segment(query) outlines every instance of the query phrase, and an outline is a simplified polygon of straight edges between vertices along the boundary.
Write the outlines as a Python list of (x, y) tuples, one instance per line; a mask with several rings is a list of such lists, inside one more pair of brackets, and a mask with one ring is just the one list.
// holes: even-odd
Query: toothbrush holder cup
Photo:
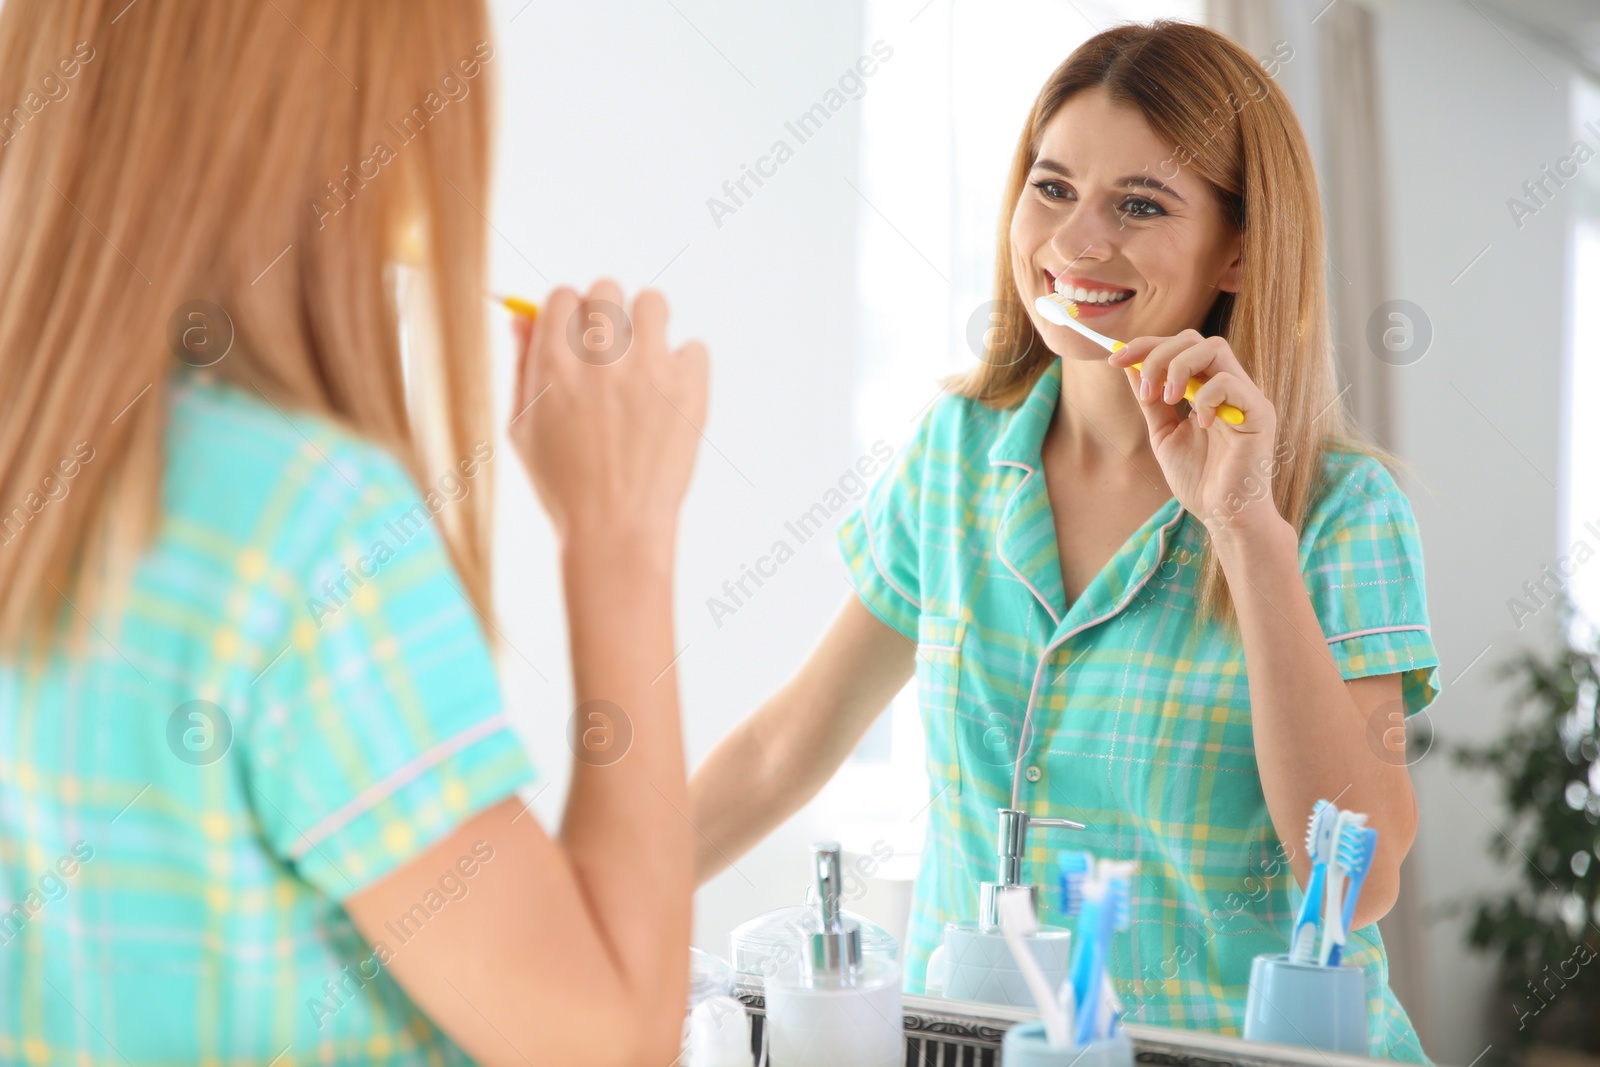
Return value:
[(1355, 1055), (1368, 1054), (1366, 977), (1362, 969), (1352, 966), (1327, 966), (1291, 962), (1286, 955), (1262, 954), (1254, 957), (1248, 988), (1243, 1034), (1246, 1040), (1292, 1045)]
[(1053, 1048), (1048, 1045), (1043, 1022), (1038, 1019), (1013, 1025), (1002, 1039), (1001, 1062), (1007, 1067), (1134, 1067), (1134, 1048), (1126, 1031), (1120, 1030), (1111, 1037), (1081, 1046)]

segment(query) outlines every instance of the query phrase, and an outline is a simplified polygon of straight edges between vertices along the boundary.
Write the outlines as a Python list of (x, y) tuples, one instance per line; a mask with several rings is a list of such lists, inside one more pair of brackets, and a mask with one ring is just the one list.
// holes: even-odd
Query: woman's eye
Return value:
[(1055, 200), (1069, 199), (1070, 191), (1062, 183), (1051, 180), (1041, 180), (1032, 183), (1034, 187), (1040, 190), (1047, 198)]
[(1165, 214), (1164, 210), (1153, 201), (1142, 197), (1129, 197), (1123, 204), (1123, 213), (1135, 218), (1153, 218)]

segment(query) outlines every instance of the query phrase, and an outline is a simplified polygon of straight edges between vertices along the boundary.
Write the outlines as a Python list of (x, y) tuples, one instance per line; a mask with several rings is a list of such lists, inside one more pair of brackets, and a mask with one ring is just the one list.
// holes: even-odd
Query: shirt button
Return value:
[(1037, 782), (1041, 777), (1041, 772), (1039, 767), (1030, 765), (1025, 769), (1025, 775), (1028, 781), (1033, 782)]

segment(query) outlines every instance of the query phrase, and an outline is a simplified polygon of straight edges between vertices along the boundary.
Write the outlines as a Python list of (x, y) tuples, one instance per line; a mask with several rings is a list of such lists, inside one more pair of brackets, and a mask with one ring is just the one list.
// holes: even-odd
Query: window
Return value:
[[(1568, 306), (1571, 310), (1566, 388), (1564, 479), (1565, 535), (1556, 558), (1572, 556), (1568, 596), (1584, 618), (1574, 619), (1573, 641), (1585, 641), (1585, 631), (1600, 625), (1600, 560), (1588, 557), (1600, 553), (1600, 425), (1588, 412), (1600, 387), (1600, 303), (1592, 295), (1600, 292), (1600, 162), (1591, 160), (1580, 166), (1575, 186)], [(1586, 121), (1600, 128), (1600, 85), (1581, 77), (1575, 80), (1573, 111), (1573, 138), (1593, 147), (1594, 134), (1582, 126)]]

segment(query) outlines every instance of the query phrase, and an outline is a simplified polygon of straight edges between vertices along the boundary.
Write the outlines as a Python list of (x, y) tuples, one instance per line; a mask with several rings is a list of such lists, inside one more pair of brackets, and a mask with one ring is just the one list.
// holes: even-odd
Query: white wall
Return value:
[[(496, 0), (498, 70), (504, 93), (493, 268), (495, 286), (540, 298), (551, 285), (615, 276), (630, 293), (654, 280), (673, 304), (673, 337), (699, 336), (712, 348), (711, 410), (682, 527), (678, 574), (679, 664), (690, 766), (793, 671), (849, 591), (830, 533), (812, 539), (736, 614), (715, 627), (704, 601), (784, 535), (784, 524), (811, 507), (854, 461), (853, 392), (857, 197), (843, 179), (856, 171), (858, 105), (848, 103), (803, 145), (783, 127), (817, 101), (862, 54), (860, 5), (834, 2), (784, 7), (685, 0), (567, 4)], [(509, 451), (501, 466), (498, 597), (511, 647), (503, 662), (509, 700), (548, 785), (534, 811), (554, 832), (569, 778), (570, 677), (552, 538)], [(801, 898), (807, 843), (826, 820), (803, 815), (699, 894), (697, 942), (725, 954), (727, 930), (739, 919)], [(784, 136), (795, 155), (718, 227), (705, 203)], [(894, 77), (892, 61), (866, 82)], [(510, 345), (502, 338), (497, 358), (507, 367)]]
[[(1416, 465), (1405, 481), (1424, 540), (1429, 603), (1444, 689), (1431, 711), (1437, 747), (1412, 770), (1422, 814), (1415, 851), (1421, 890), (1430, 907), (1507, 882), (1483, 849), (1502, 817), (1490, 782), (1453, 766), (1442, 747), (1501, 734), (1509, 705), (1506, 687), (1493, 670), (1524, 644), (1549, 650), (1556, 639), (1549, 625), (1517, 630), (1504, 603), (1557, 554), (1562, 358), (1566, 317), (1565, 246), (1571, 204), (1559, 198), (1518, 231), (1504, 202), (1542, 167), (1568, 152), (1569, 66), (1501, 18), (1497, 28), (1471, 5), (1435, 0), (1385, 3), (1379, 40), (1388, 150), (1393, 296), (1420, 304), (1432, 322), (1435, 340), (1425, 358), (1399, 372), (1396, 420), (1399, 452)], [(1492, 965), (1463, 948), (1463, 920), (1441, 919), (1428, 927), (1424, 941), (1429, 1003), (1423, 1007), (1425, 1047), (1438, 1062), (1468, 1064), (1484, 1050), (1483, 1013), (1492, 994)]]

